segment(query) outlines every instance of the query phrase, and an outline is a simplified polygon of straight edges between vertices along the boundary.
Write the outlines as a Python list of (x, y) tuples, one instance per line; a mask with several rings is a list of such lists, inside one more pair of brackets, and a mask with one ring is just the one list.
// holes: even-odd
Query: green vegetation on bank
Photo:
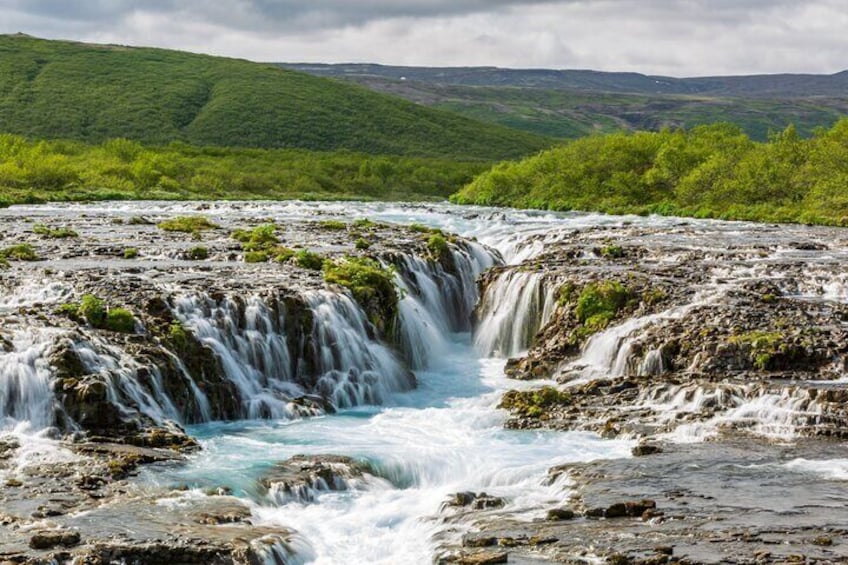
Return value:
[(117, 307), (107, 307), (103, 300), (94, 295), (87, 294), (82, 296), (78, 303), (66, 303), (59, 306), (57, 312), (79, 322), (86, 322), (91, 326), (95, 328), (124, 333), (134, 333), (136, 321), (133, 314), (125, 308)]
[(0, 130), (41, 139), (75, 139), (97, 144), (111, 138), (126, 138), (160, 146), (176, 141), (197, 145), (270, 148), (298, 148), (323, 151), (346, 150), (372, 154), (434, 156), (490, 161), (527, 155), (551, 144), (550, 139), (415, 104), (398, 97), (377, 93), (352, 84), (247, 61), (158, 49), (44, 40), (21, 35), (0, 35)]
[[(116, 138), (95, 146), (73, 141), (32, 141), (16, 135), (0, 135), (0, 202), (15, 203), (70, 200), (137, 199), (274, 199), (297, 198), (326, 199), (440, 199), (449, 196), (488, 166), (479, 162), (460, 162), (446, 159), (367, 155), (345, 152), (194, 147), (179, 142), (163, 147), (146, 147), (134, 141)], [(130, 222), (147, 223), (142, 217)]]
[(556, 210), (577, 210), (615, 213), (658, 214), (730, 219), (848, 225), (848, 119), (843, 119), (829, 130), (819, 130), (811, 139), (801, 139), (792, 126), (763, 143), (753, 141), (737, 127), (727, 124), (697, 127), (689, 131), (646, 132), (587, 137), (518, 162), (502, 163), (478, 177), (451, 199), (456, 202)]

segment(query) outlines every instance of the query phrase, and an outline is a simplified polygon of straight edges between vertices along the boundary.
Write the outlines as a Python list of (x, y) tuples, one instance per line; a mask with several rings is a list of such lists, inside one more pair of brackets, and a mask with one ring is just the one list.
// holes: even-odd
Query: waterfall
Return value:
[[(699, 442), (717, 436), (723, 428), (730, 427), (742, 429), (755, 435), (780, 439), (796, 438), (802, 428), (819, 425), (823, 414), (823, 406), (806, 389), (790, 387), (774, 392), (759, 384), (709, 383), (692, 383), (655, 388), (643, 393), (633, 408), (637, 411), (647, 408), (657, 414), (658, 424), (672, 429), (665, 435), (668, 439), (683, 443)], [(705, 413), (713, 414), (702, 421), (691, 421)]]
[(138, 412), (158, 423), (169, 421), (182, 422), (184, 418), (165, 390), (160, 369), (154, 365), (144, 366), (120, 348), (95, 337), (84, 340), (76, 341), (72, 347), (87, 373), (101, 376), (107, 387), (107, 400), (129, 418)]
[(349, 296), (328, 291), (307, 291), (297, 298), (305, 303), (305, 311), (299, 313), (301, 326), (291, 327), (295, 313), (289, 313), (283, 299), (252, 296), (245, 298), (224, 297), (217, 299), (201, 294), (179, 297), (174, 300), (174, 314), (190, 329), (201, 342), (211, 348), (219, 360), (226, 378), (236, 386), (243, 405), (243, 417), (280, 419), (315, 414), (315, 408), (305, 407), (293, 401), (311, 394), (318, 394), (338, 408), (381, 403), (393, 392), (409, 390), (414, 384), (413, 378), (390, 349), (375, 339), (373, 328), (360, 308)]
[(250, 542), (250, 549), (260, 565), (302, 565), (311, 561), (315, 558), (312, 549), (305, 541), (295, 537), (290, 539), (280, 534), (269, 534)]
[(5, 345), (0, 340), (0, 429), (11, 427), (17, 423), (28, 422), (33, 429), (46, 428), (54, 423), (54, 399), (51, 380), (51, 372), (48, 359), (60, 330), (42, 329), (16, 330)]
[(252, 419), (265, 417), (274, 419), (291, 418), (301, 414), (301, 410), (291, 404), (291, 400), (305, 395), (307, 391), (294, 381), (294, 371), (285, 329), (286, 307), (276, 300), (273, 308), (259, 296), (250, 296), (243, 300), (227, 297), (217, 300), (203, 294), (177, 297), (174, 301), (174, 313), (195, 335), (201, 342), (211, 348), (217, 357), (226, 376), (236, 387), (243, 405), (243, 416)]
[(690, 303), (674, 307), (661, 312), (629, 319), (620, 324), (608, 328), (591, 336), (584, 345), (579, 358), (564, 365), (559, 372), (573, 376), (569, 386), (581, 384), (595, 378), (619, 377), (626, 375), (654, 375), (662, 373), (665, 369), (661, 354), (658, 350), (650, 350), (644, 354), (640, 337), (644, 329), (654, 324), (681, 318), (694, 309), (712, 302), (724, 294), (729, 285), (718, 285), (705, 291), (697, 293)]
[(399, 255), (392, 264), (396, 267), (395, 282), (400, 290), (398, 331), (396, 339), (412, 369), (425, 369), (439, 362), (449, 344), (450, 333), (470, 331), (472, 314), (478, 298), (477, 279), (481, 273), (500, 260), (495, 254), (479, 244), (471, 242), (461, 246), (452, 243), (450, 249), (455, 273), (447, 271), (440, 263), (411, 255)]
[(556, 308), (556, 296), (559, 284), (541, 273), (516, 270), (510, 270), (499, 274), (495, 280), (489, 285), (481, 299), (478, 309), (474, 340), (477, 347), (484, 355), (492, 355), (500, 357), (510, 357), (526, 350), (532, 343), (533, 338), (542, 327), (549, 322)]
[(404, 367), (394, 352), (382, 343), (371, 337), (373, 330), (365, 315), (359, 307), (349, 296), (328, 291), (308, 291), (303, 296), (310, 308), (314, 320), (312, 337), (315, 350), (315, 368), (319, 376), (316, 387), (323, 397), (328, 398), (338, 407), (347, 407), (365, 404), (378, 404), (384, 402), (390, 393), (411, 390), (414, 386), (414, 378)]

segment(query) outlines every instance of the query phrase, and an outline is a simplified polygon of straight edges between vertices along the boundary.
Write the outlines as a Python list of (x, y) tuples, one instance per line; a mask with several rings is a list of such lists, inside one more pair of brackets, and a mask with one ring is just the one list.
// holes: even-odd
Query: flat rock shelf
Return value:
[(10, 207), (0, 212), (0, 563), (396, 564), (401, 563), (834, 563), (848, 561), (848, 447), (848, 374), (848, 230), (662, 218), (532, 212), (476, 207), (345, 202), (112, 202)]

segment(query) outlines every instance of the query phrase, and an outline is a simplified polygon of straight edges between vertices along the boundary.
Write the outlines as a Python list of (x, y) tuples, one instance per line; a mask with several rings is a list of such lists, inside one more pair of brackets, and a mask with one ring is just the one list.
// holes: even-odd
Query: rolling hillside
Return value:
[(539, 134), (565, 138), (575, 138), (592, 133), (626, 130), (658, 130), (664, 127), (690, 127), (724, 121), (734, 123), (756, 140), (765, 140), (770, 132), (779, 132), (791, 123), (806, 137), (819, 127), (829, 127), (848, 112), (848, 72), (831, 75), (772, 75), (683, 79), (650, 76), (633, 73), (608, 73), (589, 71), (524, 70), (487, 68), (418, 68), (359, 64), (335, 65), (297, 64), (286, 66), (323, 76), (347, 79), (377, 91), (397, 95), (418, 103), (462, 114), (469, 117)]
[(550, 139), (477, 121), (382, 94), (352, 84), (280, 69), (272, 65), (158, 49), (86, 44), (43, 40), (23, 35), (0, 35), (0, 131), (34, 138), (73, 139), (95, 143), (120, 136), (156, 146), (179, 140), (195, 145), (356, 151), (366, 153), (490, 160), (521, 156), (551, 145)]
[(594, 92), (660, 95), (664, 94), (741, 97), (790, 98), (817, 96), (845, 96), (848, 92), (848, 70), (831, 75), (789, 74), (679, 78), (627, 72), (608, 72), (588, 70), (508, 69), (493, 67), (415, 67), (368, 64), (341, 64), (285, 63), (284, 66), (319, 76), (347, 78), (370, 77), (398, 80), (402, 79), (433, 84), (476, 86), (505, 86), (580, 90)]

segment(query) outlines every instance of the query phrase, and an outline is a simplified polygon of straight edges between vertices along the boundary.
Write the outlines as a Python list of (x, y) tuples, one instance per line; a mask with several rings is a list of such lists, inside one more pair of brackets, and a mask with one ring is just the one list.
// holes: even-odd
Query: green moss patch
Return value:
[(157, 223), (158, 228), (169, 232), (198, 233), (209, 230), (216, 229), (219, 227), (204, 216), (180, 216)]
[(520, 417), (544, 419), (548, 411), (553, 407), (568, 405), (571, 401), (570, 394), (560, 391), (553, 387), (547, 386), (537, 390), (519, 391), (513, 390), (506, 392), (502, 398), (499, 408), (503, 408)]

